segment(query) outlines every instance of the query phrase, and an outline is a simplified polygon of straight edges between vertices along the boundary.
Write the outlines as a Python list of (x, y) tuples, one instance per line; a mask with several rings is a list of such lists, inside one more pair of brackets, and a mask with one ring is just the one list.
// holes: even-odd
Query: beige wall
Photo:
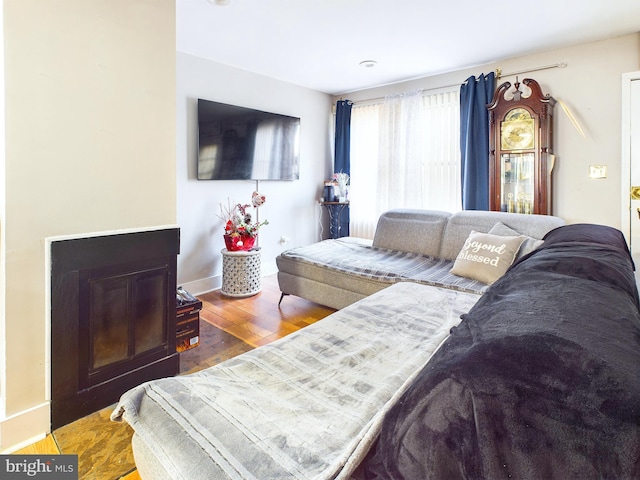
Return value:
[[(432, 88), (460, 84), (471, 75), (486, 74), (500, 67), (504, 73), (516, 72), (540, 66), (566, 62), (566, 68), (556, 68), (519, 75), (520, 79), (533, 78), (539, 82), (543, 91), (566, 104), (582, 126), (586, 137), (580, 136), (558, 103), (555, 109), (555, 150), (557, 161), (554, 177), (554, 214), (563, 217), (570, 223), (581, 222), (599, 223), (621, 228), (621, 78), (623, 73), (640, 70), (640, 34), (633, 34), (602, 41), (568, 47), (479, 66), (475, 68), (343, 95), (346, 98), (356, 101), (419, 88)], [(608, 165), (608, 175), (606, 179), (594, 180), (589, 178), (589, 165)], [(506, 76), (499, 80), (498, 85), (504, 81), (515, 82), (515, 76)]]
[(6, 118), (6, 216), (3, 227), (6, 267), (4, 330), (5, 354), (0, 360), (2, 371), (2, 411), (0, 415), (1, 450), (48, 430), (47, 340), (46, 336), (45, 237), (174, 224), (176, 220), (175, 136), (175, 0), (4, 0), (5, 86)]

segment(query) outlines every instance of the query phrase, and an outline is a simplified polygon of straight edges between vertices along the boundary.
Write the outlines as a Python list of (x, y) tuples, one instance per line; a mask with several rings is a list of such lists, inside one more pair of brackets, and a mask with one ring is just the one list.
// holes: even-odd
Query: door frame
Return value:
[(640, 81), (640, 71), (623, 73), (622, 80), (621, 112), (622, 110), (621, 127), (621, 204), (621, 229), (631, 249), (631, 224), (632, 218), (630, 192), (631, 182), (631, 151), (630, 147), (631, 143), (631, 85), (633, 81)]

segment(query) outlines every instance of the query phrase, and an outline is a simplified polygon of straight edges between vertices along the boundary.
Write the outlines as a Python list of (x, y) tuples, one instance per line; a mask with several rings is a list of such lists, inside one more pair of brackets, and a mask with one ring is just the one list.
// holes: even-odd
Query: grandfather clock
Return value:
[(492, 101), (488, 106), (490, 127), (490, 210), (530, 214), (552, 214), (552, 198), (551, 175), (554, 165), (553, 146), (553, 108), (556, 102), (550, 95), (543, 95), (538, 83), (532, 79), (524, 79), (521, 85), (516, 78), (515, 84), (506, 81), (497, 88)]

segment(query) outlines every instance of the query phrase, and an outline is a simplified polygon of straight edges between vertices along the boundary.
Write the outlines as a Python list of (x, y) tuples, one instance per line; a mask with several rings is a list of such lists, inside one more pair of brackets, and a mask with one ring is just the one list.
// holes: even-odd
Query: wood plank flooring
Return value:
[[(200, 346), (181, 354), (180, 368), (181, 374), (191, 373), (214, 365), (256, 347), (267, 344), (315, 322), (331, 314), (334, 310), (294, 296), (286, 296), (279, 307), (280, 293), (275, 275), (262, 278), (262, 291), (255, 296), (244, 298), (225, 297), (218, 290), (199, 296), (204, 305), (200, 316)], [(15, 454), (79, 454), (79, 480), (141, 480), (132, 461), (130, 442), (132, 431), (128, 425), (111, 423), (108, 418), (113, 407), (109, 407), (56, 430), (44, 439), (20, 450)]]
[(335, 311), (329, 308), (321, 306), (293, 296), (285, 296), (279, 307), (280, 292), (275, 276), (263, 278), (262, 291), (258, 296), (243, 298), (231, 298), (221, 295), (219, 290), (199, 296), (203, 303), (201, 318), (248, 344), (255, 347), (269, 343), (313, 323)]

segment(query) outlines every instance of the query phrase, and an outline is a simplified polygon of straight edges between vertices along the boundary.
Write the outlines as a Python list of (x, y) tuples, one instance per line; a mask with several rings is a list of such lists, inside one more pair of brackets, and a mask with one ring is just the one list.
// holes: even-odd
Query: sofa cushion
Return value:
[(569, 242), (590, 243), (601, 244), (606, 245), (623, 250), (629, 257), (631, 261), (633, 270), (637, 270), (626, 240), (621, 231), (607, 226), (592, 224), (578, 223), (559, 227), (547, 233), (544, 238), (545, 245), (551, 245)]
[(514, 261), (521, 246), (525, 240), (525, 236), (502, 236), (472, 231), (455, 261), (451, 273), (456, 275), (474, 279), (490, 285), (503, 275)]
[(565, 224), (564, 220), (558, 217), (543, 215), (520, 214), (503, 212), (487, 211), (462, 211), (454, 214), (450, 217), (445, 229), (440, 252), (437, 256), (444, 259), (455, 260), (472, 230), (486, 233), (490, 231), (497, 222), (501, 222), (520, 233), (541, 240), (548, 231)]
[(441, 241), (446, 224), (451, 214), (447, 212), (404, 209), (399, 209), (386, 212), (381, 215), (378, 221), (372, 246), (393, 250), (437, 257), (441, 247)]
[[(521, 246), (516, 258), (520, 258), (538, 248), (545, 242), (543, 241), (529, 236), (525, 236), (525, 239)], [(521, 233), (505, 225), (501, 222), (497, 222), (492, 229), (487, 233), (502, 236), (517, 236), (521, 235)]]
[[(440, 286), (466, 292), (479, 293), (487, 288), (486, 284), (474, 279), (453, 275), (450, 270), (453, 262), (429, 256), (374, 247), (352, 241), (347, 238), (342, 239), (326, 240), (309, 245), (290, 249), (279, 255), (276, 259), (279, 272), (312, 280), (348, 290), (369, 294), (379, 290), (383, 286), (403, 281), (410, 281), (422, 284)], [(282, 292), (289, 293), (286, 289)]]
[(579, 223), (559, 227), (545, 234), (544, 241), (548, 244), (553, 244), (569, 242), (578, 242), (593, 243), (607, 245), (624, 250), (630, 255), (627, 243), (624, 236), (621, 231), (602, 225)]

